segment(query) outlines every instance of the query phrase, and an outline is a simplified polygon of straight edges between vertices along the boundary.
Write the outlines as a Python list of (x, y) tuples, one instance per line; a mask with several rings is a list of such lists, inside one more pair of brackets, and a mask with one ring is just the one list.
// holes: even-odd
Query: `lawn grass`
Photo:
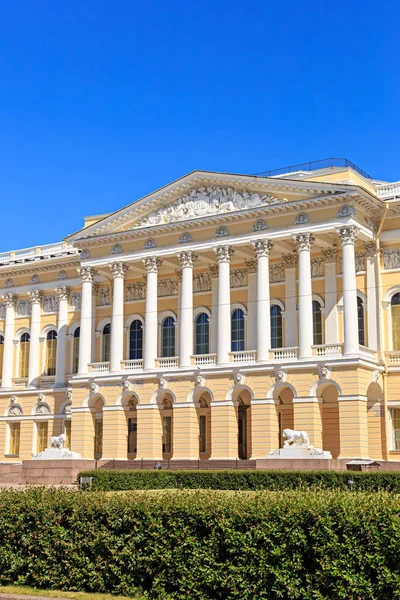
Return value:
[[(58, 590), (44, 590), (30, 587), (9, 585), (10, 586), (0, 586), (0, 594), (31, 596), (40, 596), (48, 598), (64, 598), (72, 600), (127, 600), (127, 597), (123, 596), (116, 596), (111, 594), (99, 593), (70, 592)], [(144, 596), (137, 594), (129, 599), (131, 600), (143, 600)]]

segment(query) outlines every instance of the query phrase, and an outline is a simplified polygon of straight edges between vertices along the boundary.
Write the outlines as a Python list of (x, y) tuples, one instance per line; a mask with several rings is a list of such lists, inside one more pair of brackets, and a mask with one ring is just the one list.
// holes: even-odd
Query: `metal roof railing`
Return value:
[(349, 167), (351, 168), (362, 176), (367, 179), (371, 179), (373, 178), (346, 158), (334, 158), (332, 157), (303, 163), (289, 166), (282, 168), (256, 173), (253, 175), (264, 177), (271, 177), (299, 171), (312, 171), (322, 169), (326, 169), (338, 167)]

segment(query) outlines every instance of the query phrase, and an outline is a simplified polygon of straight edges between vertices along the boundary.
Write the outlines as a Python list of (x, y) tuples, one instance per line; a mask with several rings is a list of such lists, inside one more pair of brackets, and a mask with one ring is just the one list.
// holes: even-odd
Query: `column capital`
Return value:
[(70, 288), (66, 286), (60, 286), (55, 289), (56, 294), (59, 301), (64, 300), (68, 300), (69, 295), (70, 291)]
[(283, 254), (282, 258), (285, 264), (286, 269), (291, 268), (296, 268), (298, 258), (296, 254), (295, 253), (292, 253), (284, 255)]
[(257, 261), (255, 260), (249, 260), (245, 259), (245, 263), (248, 273), (251, 274), (257, 273)]
[(178, 257), (182, 268), (193, 268), (194, 264), (194, 261), (198, 258), (198, 254), (195, 253), (189, 250), (188, 251), (184, 251), (178, 254)]
[(364, 248), (366, 252), (366, 254), (368, 258), (372, 258), (376, 256), (377, 252), (376, 250), (376, 246), (374, 242), (369, 242), (364, 244)]
[(266, 239), (267, 240), (257, 240), (251, 243), (255, 251), (257, 259), (261, 257), (269, 257), (273, 244), (270, 240)]
[(126, 271), (127, 271), (129, 267), (126, 263), (122, 262), (114, 262), (109, 264), (108, 265), (108, 269), (109, 268), (114, 278), (120, 277), (124, 278), (124, 275)]
[(217, 278), (218, 276), (218, 266), (216, 265), (209, 265), (209, 270), (212, 278)]
[(29, 302), (32, 304), (40, 304), (42, 300), (43, 294), (43, 292), (37, 289), (33, 290), (28, 292), (29, 299)]
[(147, 272), (148, 273), (158, 273), (159, 268), (162, 263), (161, 259), (157, 257), (148, 257), (144, 259), (143, 258), (142, 262), (144, 265)]
[(2, 296), (1, 297), (6, 308), (10, 306), (14, 307), (15, 309), (17, 298), (15, 294), (13, 294), (9, 293)]
[(298, 252), (306, 250), (307, 251), (311, 251), (311, 249), (315, 240), (315, 238), (313, 234), (308, 232), (309, 233), (301, 233), (294, 236), (293, 235), (294, 242), (295, 240), (297, 250)]
[(223, 262), (230, 262), (230, 259), (234, 252), (234, 250), (231, 246), (227, 245), (222, 245), (224, 246), (218, 246), (214, 248), (214, 251), (216, 255), (219, 264)]
[(344, 226), (339, 229), (338, 232), (342, 245), (345, 244), (354, 244), (356, 239), (358, 235), (358, 228), (355, 226)]
[(83, 283), (84, 282), (93, 282), (93, 278), (97, 273), (97, 269), (94, 268), (89, 266), (85, 266), (78, 268), (78, 272), (81, 277)]
[(99, 291), (99, 285), (96, 283), (95, 282), (92, 286), (92, 294), (93, 296), (97, 296)]
[(322, 249), (322, 254), (324, 258), (326, 264), (331, 263), (336, 263), (337, 257), (337, 248), (333, 247), (331, 248)]

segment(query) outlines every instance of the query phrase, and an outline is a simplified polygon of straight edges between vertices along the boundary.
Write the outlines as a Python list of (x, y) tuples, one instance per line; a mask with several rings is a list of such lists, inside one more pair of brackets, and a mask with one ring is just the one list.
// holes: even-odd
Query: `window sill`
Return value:
[(19, 458), (19, 454), (11, 454), (5, 453), (4, 456), (6, 458)]

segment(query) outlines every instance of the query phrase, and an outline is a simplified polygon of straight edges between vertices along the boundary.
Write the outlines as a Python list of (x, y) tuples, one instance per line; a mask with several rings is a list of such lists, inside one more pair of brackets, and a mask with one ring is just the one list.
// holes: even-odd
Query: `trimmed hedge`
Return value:
[(354, 490), (373, 491), (386, 490), (400, 493), (400, 472), (365, 472), (343, 471), (301, 471), (265, 470), (240, 470), (206, 471), (197, 470), (185, 471), (143, 471), (93, 470), (80, 473), (79, 476), (93, 476), (93, 490), (109, 491), (182, 488), (193, 489), (246, 490), (256, 490), (265, 489), (274, 491), (304, 488), (333, 489), (348, 490), (348, 480), (354, 480)]
[(102, 493), (83, 494), (72, 491), (33, 489), (24, 492), (7, 491), (0, 494), (0, 584), (16, 584), (44, 588), (132, 595), (142, 590), (151, 599), (202, 600), (254, 600), (363, 599), (393, 600), (400, 597), (400, 500), (397, 495), (380, 492), (375, 494), (324, 491), (244, 494), (228, 494), (216, 491), (106, 495)]

